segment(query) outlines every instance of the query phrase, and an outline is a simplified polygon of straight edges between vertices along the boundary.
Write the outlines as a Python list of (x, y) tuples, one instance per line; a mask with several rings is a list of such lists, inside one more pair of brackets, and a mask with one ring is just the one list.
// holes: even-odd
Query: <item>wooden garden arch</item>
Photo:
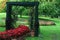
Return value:
[[(30, 7), (34, 7), (35, 5), (35, 14), (34, 12), (35, 17), (35, 21), (34, 25), (35, 31), (35, 36), (38, 36), (39, 32), (39, 26), (38, 13), (38, 8), (39, 2), (8, 2), (6, 3), (7, 5), (7, 9), (6, 13), (7, 11), (6, 15), (7, 13), (6, 18), (6, 30), (10, 30), (12, 28), (11, 25), (12, 19), (11, 18), (11, 14), (12, 6), (21, 6)], [(31, 22), (30, 26), (31, 24), (31, 29), (33, 29), (32, 26), (33, 28), (32, 23), (32, 18), (30, 22)]]

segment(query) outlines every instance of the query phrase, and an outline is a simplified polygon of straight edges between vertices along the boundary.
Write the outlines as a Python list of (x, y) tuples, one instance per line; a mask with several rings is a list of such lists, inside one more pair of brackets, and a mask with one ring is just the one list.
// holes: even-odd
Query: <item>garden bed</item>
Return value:
[(3, 32), (0, 32), (0, 40), (25, 40), (25, 39), (30, 31), (28, 27), (23, 25), (19, 25), (18, 28), (7, 30)]

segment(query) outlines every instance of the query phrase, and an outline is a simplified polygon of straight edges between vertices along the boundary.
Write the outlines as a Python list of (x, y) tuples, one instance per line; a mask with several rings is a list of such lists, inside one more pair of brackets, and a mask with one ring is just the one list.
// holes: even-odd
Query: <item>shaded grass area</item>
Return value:
[[(57, 19), (57, 18), (49, 18), (49, 17), (39, 17), (39, 19), (43, 19), (43, 20), (51, 20), (54, 21), (56, 25), (52, 25), (52, 26), (40, 26), (40, 30), (39, 31), (40, 31), (40, 37), (28, 37), (27, 40), (60, 40), (60, 19)], [(5, 30), (5, 27), (0, 27), (0, 31), (4, 31)], [(5, 16), (2, 16), (2, 15), (4, 15), (4, 14), (2, 14), (0, 15), (0, 20), (1, 20), (1, 18), (3, 18), (4, 19)], [(23, 18), (27, 18), (28, 16), (23, 16)], [(2, 21), (0, 23), (2, 23), (2, 25), (3, 25)], [(2, 17), (1, 16), (2, 16)]]

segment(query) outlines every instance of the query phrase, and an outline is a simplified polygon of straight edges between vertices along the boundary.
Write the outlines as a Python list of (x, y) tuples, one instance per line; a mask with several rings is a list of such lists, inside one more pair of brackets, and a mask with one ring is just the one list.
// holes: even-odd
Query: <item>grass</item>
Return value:
[(42, 37), (41, 40), (60, 40), (59, 36), (60, 38), (60, 20), (56, 18), (51, 19), (53, 18), (45, 18), (48, 19), (52, 20), (57, 24), (54, 26), (40, 26), (40, 30), (41, 36)]
[[(40, 37), (36, 38), (38, 37), (28, 37), (27, 40), (60, 40), (60, 19), (55, 18), (43, 17), (38, 17), (41, 18), (48, 20), (51, 20), (55, 22), (57, 24), (54, 26), (40, 26), (40, 31), (39, 29), (40, 33)], [(5, 17), (7, 16), (3, 14), (0, 14), (0, 20)], [(4, 31), (6, 29), (4, 27), (0, 27), (0, 31)], [(27, 16), (23, 16), (23, 17), (27, 18)], [(0, 23), (2, 23), (3, 25), (2, 20)], [(4, 16), (3, 17), (3, 15), (4, 15)]]

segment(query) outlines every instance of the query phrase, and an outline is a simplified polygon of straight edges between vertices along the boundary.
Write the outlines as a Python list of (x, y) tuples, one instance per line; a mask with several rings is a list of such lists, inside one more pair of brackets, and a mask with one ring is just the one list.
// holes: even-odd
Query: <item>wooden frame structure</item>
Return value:
[[(12, 27), (11, 26), (12, 18), (11, 18), (12, 6), (21, 6), (30, 7), (34, 7), (35, 5), (35, 14), (34, 12), (35, 18), (34, 27), (35, 31), (34, 29), (35, 33), (35, 36), (38, 36), (39, 32), (39, 26), (38, 13), (38, 8), (39, 2), (8, 2), (6, 3), (7, 5), (7, 9), (6, 22), (6, 30), (10, 30)], [(33, 22), (31, 18), (31, 22), (30, 20), (31, 24), (29, 25), (31, 25), (31, 29), (33, 29), (32, 22)]]

